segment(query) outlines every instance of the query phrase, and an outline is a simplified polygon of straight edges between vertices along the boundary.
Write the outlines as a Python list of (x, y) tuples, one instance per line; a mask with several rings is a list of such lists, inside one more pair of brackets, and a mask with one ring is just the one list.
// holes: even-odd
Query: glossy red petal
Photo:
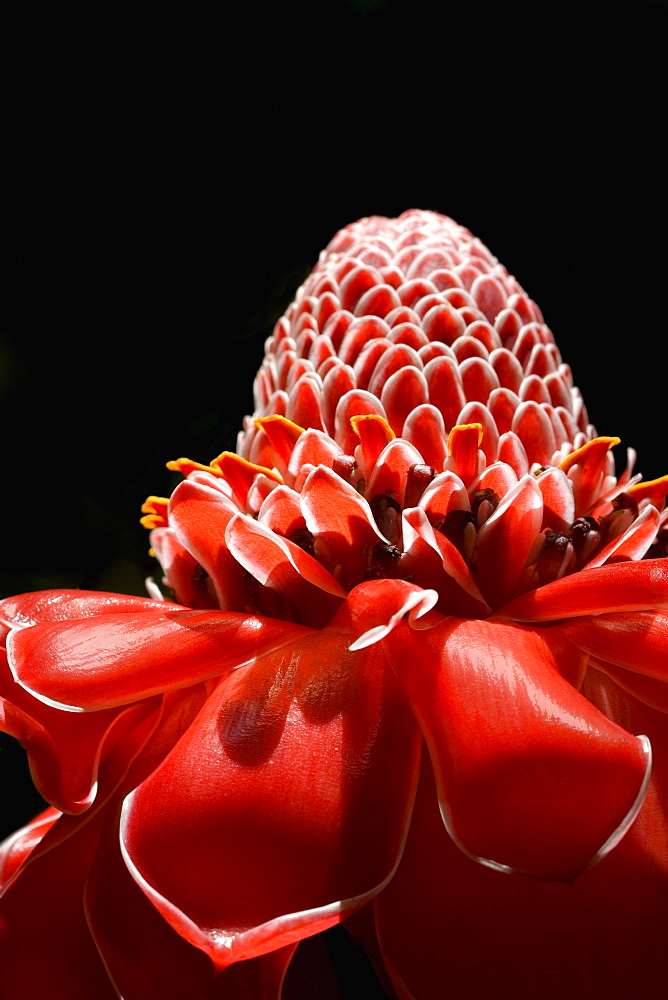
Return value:
[(587, 868), (612, 847), (611, 839), (625, 832), (642, 800), (649, 759), (647, 746), (606, 719), (559, 674), (548, 634), (513, 625), (482, 621), (445, 619), (431, 630), (417, 632), (401, 623), (382, 645), (405, 687), (429, 745), (437, 778), (443, 819), (451, 835), (466, 853), (485, 864), (543, 878), (568, 880)]
[(316, 556), (345, 588), (349, 589), (362, 578), (365, 567), (365, 547), (371, 548), (378, 542), (388, 542), (377, 528), (368, 502), (351, 486), (330, 470), (321, 467), (314, 470), (307, 479), (302, 492), (302, 508), (309, 531), (316, 537)]
[(575, 518), (575, 504), (572, 487), (564, 472), (560, 469), (552, 466), (545, 469), (537, 478), (537, 483), (543, 499), (543, 513), (542, 530), (547, 528), (560, 532), (568, 531)]
[(83, 907), (83, 887), (97, 843), (99, 824), (94, 822), (83, 825), (80, 834), (69, 838), (22, 869), (5, 890), (0, 901), (0, 995), (6, 999), (61, 997), (73, 1000), (118, 1000), (88, 930)]
[(341, 450), (336, 443), (324, 433), (317, 430), (309, 429), (302, 434), (297, 442), (290, 458), (288, 472), (291, 477), (297, 477), (302, 466), (309, 464), (314, 466), (321, 465), (332, 468), (337, 457), (341, 454)]
[(540, 465), (550, 465), (556, 448), (556, 442), (552, 425), (548, 416), (538, 403), (529, 401), (520, 403), (513, 419), (512, 431), (517, 434), (524, 446), (530, 464), (536, 462)]
[(188, 610), (169, 613), (158, 611), (139, 615), (123, 614), (106, 615), (69, 622), (50, 623), (12, 632), (8, 638), (8, 656), (14, 677), (26, 690), (45, 703), (74, 712), (97, 710), (127, 704), (167, 691), (182, 688), (219, 675), (251, 661), (259, 654), (280, 647), (305, 631), (301, 626), (234, 612)]
[(105, 830), (85, 886), (84, 901), (91, 933), (119, 995), (125, 1000), (245, 1000), (280, 1000), (281, 984), (294, 950), (291, 946), (220, 972), (203, 952), (189, 944), (164, 920), (128, 872), (120, 852), (117, 823), (110, 821)]
[(425, 462), (437, 471), (441, 471), (447, 456), (445, 425), (440, 411), (430, 404), (423, 404), (412, 411), (405, 422), (402, 435), (418, 450)]
[(25, 826), (6, 838), (0, 845), (0, 889), (2, 889), (21, 866), (48, 831), (62, 815), (58, 810), (52, 807), (48, 807)]
[(225, 538), (225, 531), (230, 519), (239, 512), (233, 502), (217, 490), (194, 482), (183, 481), (171, 496), (169, 512), (170, 522), (178, 538), (211, 578), (220, 608), (237, 608), (246, 606), (245, 574), (243, 569), (229, 552)]
[(258, 513), (258, 520), (268, 528), (287, 538), (295, 531), (305, 529), (306, 525), (301, 509), (299, 499), (299, 493), (285, 486), (277, 486), (265, 499)]
[(391, 497), (396, 500), (400, 507), (404, 507), (404, 497), (409, 471), (413, 466), (423, 464), (424, 460), (422, 455), (407, 441), (401, 438), (396, 438), (388, 443), (378, 457), (375, 467), (368, 480), (366, 487), (366, 495), (370, 501), (380, 493)]
[(429, 394), (429, 402), (439, 410), (443, 417), (445, 429), (449, 432), (456, 423), (458, 415), (466, 403), (466, 399), (463, 388), (457, 362), (453, 357), (437, 357), (428, 362), (424, 370), (424, 376), (427, 382)]
[(598, 567), (609, 561), (614, 562), (629, 560), (641, 560), (652, 544), (660, 527), (661, 520), (658, 512), (654, 506), (648, 506), (636, 519), (627, 530), (603, 547), (585, 566), (585, 570)]
[(230, 551), (241, 565), (262, 584), (271, 588), (285, 601), (286, 618), (315, 627), (323, 627), (333, 616), (341, 600), (346, 598), (346, 592), (330, 573), (311, 555), (294, 543), (276, 534), (261, 523), (245, 516), (239, 515), (229, 522), (226, 536)]
[(418, 730), (378, 645), (357, 654), (348, 650), (349, 634), (327, 630), (299, 641), (224, 679), (165, 763), (127, 799), (122, 837), (129, 869), (162, 915), (184, 938), (208, 953), (219, 967), (281, 947), (332, 925), (372, 896), (391, 875), (399, 855), (410, 810), (420, 742)]
[(0, 725), (4, 731), (15, 737), (27, 751), (32, 778), (41, 795), (60, 810), (75, 814), (86, 810), (96, 797), (99, 765), (113, 744), (120, 741), (156, 707), (146, 703), (123, 710), (110, 709), (92, 714), (72, 716), (38, 700), (17, 683), (11, 675), (4, 651), (0, 651)]
[(441, 617), (436, 618), (427, 616), (439, 598), (435, 591), (427, 590), (403, 580), (393, 579), (370, 580), (355, 587), (331, 624), (333, 629), (345, 628), (349, 633), (349, 650), (359, 650), (374, 644), (389, 634), (405, 616), (417, 628), (428, 627)]
[(579, 618), (565, 622), (560, 629), (574, 643), (584, 651), (600, 659), (660, 680), (668, 681), (668, 613), (657, 611), (643, 611), (615, 614), (604, 614)]
[[(425, 511), (419, 507), (406, 510), (404, 514), (405, 525), (409, 525), (417, 535), (439, 555), (444, 572), (468, 595), (473, 598), (476, 605), (469, 604), (468, 610), (471, 616), (483, 616), (489, 613), (489, 608), (472, 575), (468, 564), (456, 547), (448, 538), (432, 527)], [(447, 613), (460, 613), (460, 609), (448, 608)]]
[(376, 916), (381, 948), (400, 1000), (440, 1000), (449, 995), (460, 1000), (539, 998), (543, 1000), (661, 997), (665, 975), (665, 930), (668, 920), (668, 872), (664, 860), (668, 846), (665, 820), (654, 785), (661, 773), (660, 793), (665, 794), (666, 758), (665, 718), (648, 709), (628, 722), (634, 730), (648, 731), (655, 751), (655, 776), (637, 821), (616, 849), (598, 865), (571, 883), (547, 882), (499, 873), (472, 863), (450, 840), (440, 819), (433, 779), (429, 773), (422, 775), (404, 856), (394, 879), (376, 900)]
[(292, 585), (296, 585), (296, 578), (328, 595), (345, 599), (346, 592), (324, 567), (304, 550), (288, 539), (282, 537), (263, 524), (243, 515), (238, 515), (229, 523), (227, 531), (228, 544), (236, 559), (264, 585), (280, 588), (279, 576), (284, 568), (286, 572), (292, 571), (290, 578)]
[(404, 366), (389, 377), (380, 390), (380, 398), (387, 417), (388, 422), (397, 436), (402, 434), (404, 425), (410, 414), (415, 408), (429, 402), (429, 393), (427, 383), (422, 371), (412, 366)]
[(73, 590), (49, 590), (23, 594), (0, 601), (0, 622), (9, 628), (26, 627), (38, 624), (93, 617), (103, 614), (127, 613), (134, 614), (142, 612), (179, 610), (179, 606), (168, 602), (162, 602), (144, 598), (104, 592)]
[(478, 530), (473, 562), (477, 569), (477, 581), (491, 607), (497, 607), (510, 597), (517, 585), (542, 522), (543, 508), (542, 497), (534, 476), (526, 475), (508, 492), (493, 513)]
[(215, 591), (211, 580), (194, 557), (179, 540), (171, 528), (157, 528), (150, 533), (151, 545), (162, 568), (166, 584), (170, 587), (180, 604), (193, 608), (207, 608), (218, 607)]
[(595, 614), (653, 609), (668, 609), (668, 559), (650, 559), (639, 562), (624, 562), (592, 569), (568, 576), (524, 594), (507, 604), (496, 612), (496, 617), (521, 621), (549, 621)]
[(640, 702), (660, 712), (668, 713), (668, 684), (665, 679), (659, 679), (624, 668), (610, 662), (590, 657), (589, 662), (590, 668), (595, 668), (610, 678), (624, 691)]

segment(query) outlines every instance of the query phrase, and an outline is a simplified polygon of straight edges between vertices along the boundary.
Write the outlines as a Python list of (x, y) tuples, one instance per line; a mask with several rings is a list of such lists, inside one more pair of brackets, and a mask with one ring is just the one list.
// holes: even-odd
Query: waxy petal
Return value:
[(511, 596), (517, 584), (541, 525), (543, 513), (543, 502), (535, 477), (528, 475), (520, 479), (516, 486), (509, 490), (494, 512), (479, 529), (473, 559), (478, 571), (482, 590), (490, 606), (497, 607)]
[(409, 509), (404, 512), (404, 519), (423, 540), (438, 553), (442, 561), (443, 570), (469, 595), (480, 604), (476, 611), (483, 615), (489, 612), (489, 608), (475, 581), (463, 556), (448, 538), (433, 528), (428, 519), (427, 514), (421, 507)]
[(83, 906), (83, 888), (99, 834), (99, 821), (84, 824), (80, 834), (63, 842), (57, 850), (49, 851), (23, 868), (6, 888), (0, 900), (0, 944), (3, 952), (0, 967), (0, 995), (7, 998), (65, 997), (69, 1000), (118, 1000), (89, 932)]
[(641, 560), (654, 541), (660, 526), (660, 515), (654, 506), (648, 506), (636, 519), (627, 530), (603, 547), (583, 568), (587, 570), (603, 565), (608, 561)]
[(540, 465), (550, 465), (556, 448), (556, 440), (550, 419), (538, 403), (530, 401), (520, 403), (514, 417), (511, 430), (518, 435), (524, 446), (530, 464), (536, 462)]
[(243, 569), (229, 552), (225, 538), (225, 531), (228, 523), (239, 511), (232, 501), (219, 492), (201, 484), (185, 481), (176, 488), (171, 498), (169, 513), (170, 523), (179, 539), (211, 578), (220, 608), (236, 608), (246, 606), (246, 592)]
[(360, 650), (385, 638), (404, 617), (416, 628), (429, 627), (430, 619), (418, 624), (436, 604), (439, 595), (434, 591), (423, 589), (404, 580), (384, 579), (365, 582), (352, 590), (345, 605), (340, 610), (332, 625), (335, 629), (343, 625), (349, 628), (353, 640), (348, 648), (353, 651)]
[(597, 658), (663, 681), (668, 681), (668, 613), (657, 611), (641, 611), (581, 617), (566, 621), (559, 630), (581, 649)]
[(668, 559), (652, 559), (639, 562), (624, 562), (592, 569), (563, 578), (524, 594), (507, 604), (496, 612), (496, 617), (518, 621), (551, 621), (609, 612), (637, 611), (668, 608)]
[(228, 523), (227, 540), (230, 551), (241, 565), (245, 567), (263, 586), (268, 586), (286, 600), (285, 617), (313, 627), (323, 627), (333, 616), (341, 599), (345, 599), (347, 593), (328, 571), (314, 558), (296, 544), (276, 534), (259, 522), (239, 514)]
[(592, 656), (589, 660), (590, 669), (594, 668), (613, 680), (617, 686), (640, 702), (660, 712), (668, 713), (668, 684), (665, 679), (660, 679), (622, 667), (608, 661), (599, 660)]
[[(568, 884), (504, 875), (469, 861), (448, 836), (441, 821), (431, 769), (423, 766), (406, 848), (394, 879), (375, 900), (376, 920), (381, 950), (400, 1000), (441, 1000), (450, 993), (452, 997), (555, 1000), (593, 998), (653, 997), (661, 990), (668, 906), (667, 829), (661, 802), (666, 790), (652, 781), (640, 816), (620, 844), (603, 861)], [(639, 706), (641, 713), (632, 710), (632, 717), (619, 722), (649, 735), (658, 760), (655, 773), (666, 773), (665, 717)], [(620, 691), (621, 698), (631, 707), (634, 701)], [(601, 692), (611, 703), (610, 691)]]
[(48, 807), (28, 824), (5, 839), (0, 845), (0, 891), (4, 887), (45, 835), (62, 815), (59, 810), (52, 807)]
[(537, 478), (537, 483), (543, 499), (543, 514), (542, 529), (548, 528), (558, 532), (563, 532), (568, 530), (575, 519), (575, 503), (572, 485), (562, 470), (555, 467), (547, 467)]
[(281, 563), (287, 563), (301, 580), (316, 587), (330, 595), (345, 599), (346, 593), (343, 589), (321, 564), (297, 545), (275, 533), (263, 524), (239, 514), (229, 522), (227, 533), (228, 543), (237, 560), (265, 585), (274, 586), (273, 576), (278, 570)]
[(151, 545), (162, 568), (166, 581), (179, 603), (192, 608), (212, 608), (218, 606), (212, 582), (194, 557), (179, 540), (171, 528), (160, 528), (152, 531), (150, 536)]
[(0, 601), (0, 623), (10, 628), (21, 628), (43, 623), (87, 618), (109, 613), (134, 613), (156, 611), (184, 610), (172, 602), (161, 602), (145, 598), (104, 592), (75, 590), (46, 590), (10, 597)]
[(84, 896), (87, 918), (92, 935), (119, 995), (128, 1000), (210, 1000), (279, 1000), (282, 982), (295, 946), (291, 946), (235, 966), (222, 972), (217, 970), (205, 954), (185, 941), (161, 916), (130, 875), (120, 852), (117, 823), (110, 822), (104, 833), (86, 883)]
[(302, 506), (308, 530), (316, 537), (316, 555), (330, 570), (333, 576), (347, 589), (362, 579), (365, 566), (365, 547), (371, 548), (378, 542), (387, 543), (387, 539), (377, 528), (368, 502), (331, 470), (320, 467), (312, 472), (305, 483), (302, 493)]
[(404, 494), (409, 471), (412, 467), (423, 463), (423, 457), (412, 445), (402, 438), (397, 438), (390, 441), (378, 457), (374, 470), (368, 480), (366, 488), (366, 495), (370, 501), (379, 494), (384, 494), (390, 496), (403, 508), (404, 502)]
[(15, 631), (8, 637), (8, 658), (15, 680), (39, 700), (55, 707), (75, 712), (97, 710), (128, 704), (166, 691), (183, 688), (234, 669), (273, 649), (278, 648), (305, 632), (302, 627), (281, 621), (233, 612), (187, 610), (170, 613), (159, 611), (137, 615), (127, 614), (104, 615), (72, 622), (55, 622)]
[(608, 852), (632, 822), (642, 802), (649, 768), (649, 746), (606, 719), (559, 674), (547, 635), (515, 625), (481, 621), (444, 619), (441, 625), (420, 633), (401, 623), (382, 645), (405, 688), (423, 729), (436, 774), (443, 819), (453, 839), (469, 856), (491, 867), (549, 879), (570, 880)]
[[(145, 720), (157, 706), (144, 703), (120, 711), (112, 709), (79, 716), (75, 718), (37, 700), (17, 684), (13, 684), (12, 701), (0, 699), (0, 723), (3, 730), (16, 738), (27, 751), (32, 780), (42, 796), (62, 812), (77, 814), (88, 809), (98, 794), (98, 774), (101, 762), (112, 747)], [(7, 691), (8, 685), (3, 677), (3, 689)]]
[(219, 967), (281, 947), (334, 924), (379, 891), (391, 875), (399, 857), (411, 806), (420, 744), (417, 728), (378, 645), (358, 653), (348, 651), (349, 634), (327, 630), (309, 635), (222, 680), (197, 719), (162, 765), (127, 799), (121, 843), (129, 869), (163, 917), (186, 939), (207, 953)]
[(442, 470), (447, 454), (445, 425), (440, 411), (430, 404), (424, 404), (417, 407), (408, 417), (404, 424), (403, 435), (418, 451), (422, 456), (424, 461), (436, 470)]
[[(33, 782), (43, 797), (63, 812), (78, 814), (88, 809), (97, 796), (99, 767), (116, 743), (123, 743), (127, 735), (142, 726), (144, 722), (159, 706), (149, 701), (123, 710), (112, 709), (74, 717), (40, 701), (13, 680), (5, 650), (0, 650), (0, 725), (3, 730), (17, 739), (27, 751)], [(63, 603), (58, 609), (63, 612)]]

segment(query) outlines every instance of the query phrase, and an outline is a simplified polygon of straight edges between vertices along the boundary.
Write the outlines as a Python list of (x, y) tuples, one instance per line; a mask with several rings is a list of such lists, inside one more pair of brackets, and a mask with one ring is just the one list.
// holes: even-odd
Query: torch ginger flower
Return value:
[[(372, 216), (338, 232), (269, 339), (255, 386), (256, 413), (245, 420), (236, 453), (224, 452), (207, 465), (183, 458), (169, 464), (185, 476), (170, 498), (149, 497), (143, 516), (174, 603), (152, 584), (151, 599), (57, 591), (6, 599), (0, 606), (8, 656), (0, 684), (4, 728), (27, 746), (35, 782), (52, 807), (5, 843), (2, 861), (4, 947), (0, 983), (8, 1000), (24, 994), (26, 975), (38, 996), (149, 998), (277, 998), (297, 943), (343, 920), (365, 941), (389, 991), (404, 998), (654, 995), (666, 917), (666, 840), (668, 565), (659, 543), (668, 477), (647, 483), (632, 474), (634, 454), (618, 479), (610, 450), (618, 438), (598, 436), (538, 308), (480, 241), (445, 216), (412, 210), (395, 220)], [(50, 931), (34, 940), (31, 905)], [(29, 955), (48, 959), (26, 969)]]

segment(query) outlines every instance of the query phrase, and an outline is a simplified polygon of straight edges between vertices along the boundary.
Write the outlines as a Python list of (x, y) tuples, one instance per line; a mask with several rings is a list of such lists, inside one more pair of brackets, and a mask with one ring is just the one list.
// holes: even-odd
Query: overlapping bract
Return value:
[[(3, 727), (27, 746), (35, 783), (54, 808), (8, 843), (1, 857), (6, 959), (0, 966), (2, 995), (18, 996), (27, 953), (46, 948), (54, 973), (31, 969), (37, 989), (50, 974), (65, 997), (105, 997), (277, 997), (297, 943), (341, 920), (376, 910), (376, 960), (400, 997), (436, 1000), (448, 977), (462, 998), (490, 990), (471, 966), (481, 939), (473, 911), (460, 921), (457, 948), (443, 948), (444, 930), (454, 924), (448, 896), (459, 899), (470, 881), (509, 913), (518, 934), (528, 933), (522, 901), (540, 907), (554, 949), (595, 913), (609, 927), (605, 888), (624, 907), (632, 886), (643, 886), (652, 906), (625, 934), (641, 940), (646, 961), (658, 961), (658, 928), (667, 915), (663, 890), (668, 852), (664, 814), (668, 559), (644, 559), (664, 522), (666, 482), (642, 483), (629, 466), (617, 479), (610, 450), (618, 439), (597, 436), (537, 307), (480, 242), (443, 215), (412, 211), (395, 220), (367, 218), (337, 234), (270, 339), (255, 386), (256, 414), (245, 421), (236, 454), (225, 452), (207, 465), (182, 458), (170, 464), (185, 476), (170, 498), (149, 497), (144, 516), (174, 604), (152, 584), (152, 600), (68, 591), (25, 595), (0, 604), (8, 654), (0, 675)], [(625, 989), (618, 963), (602, 973), (599, 944), (590, 957), (560, 955), (564, 974), (544, 971), (541, 996), (560, 997), (570, 974)], [(492, 941), (488, 945), (501, 964), (495, 984), (499, 996), (517, 996), (518, 972)], [(29, 936), (28, 896), (37, 898), (52, 931), (48, 946)], [(476, 945), (461, 941), (466, 926)]]

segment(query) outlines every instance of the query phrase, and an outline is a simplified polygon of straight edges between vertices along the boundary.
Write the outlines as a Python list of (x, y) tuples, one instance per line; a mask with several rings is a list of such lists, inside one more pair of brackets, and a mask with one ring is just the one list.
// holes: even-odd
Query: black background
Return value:
[[(163, 463), (183, 454), (205, 462), (233, 443), (242, 416), (252, 408), (251, 384), (265, 337), (335, 230), (361, 216), (421, 207), (448, 213), (483, 239), (540, 305), (601, 433), (616, 434), (639, 450), (638, 466), (648, 479), (668, 471), (663, 445), (666, 270), (665, 159), (667, 4), (656, 0), (580, 0), (576, 3), (424, 3), (419, 0), (308, 0), (291, 4), (53, 4), (6, 16), (2, 32), (5, 72), (0, 344), (0, 433), (2, 440), (0, 595), (65, 585), (143, 594), (143, 577), (155, 572), (137, 516), (147, 493), (168, 494), (174, 482)], [(27, 796), (24, 766), (12, 740), (0, 749), (1, 834), (38, 808)]]

